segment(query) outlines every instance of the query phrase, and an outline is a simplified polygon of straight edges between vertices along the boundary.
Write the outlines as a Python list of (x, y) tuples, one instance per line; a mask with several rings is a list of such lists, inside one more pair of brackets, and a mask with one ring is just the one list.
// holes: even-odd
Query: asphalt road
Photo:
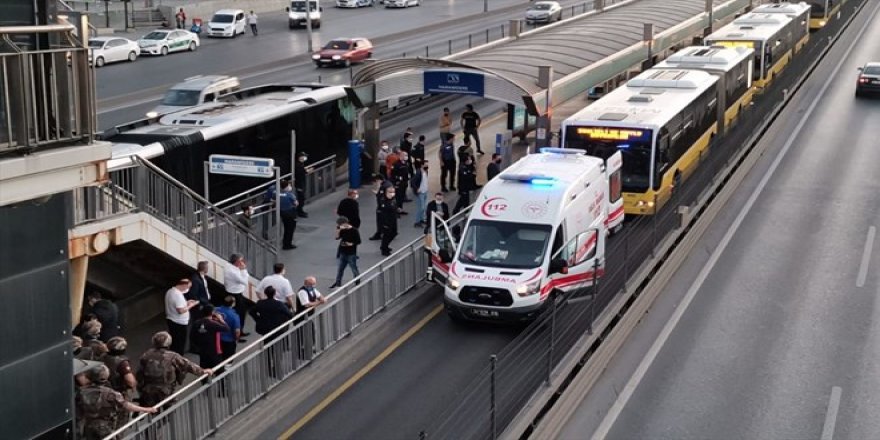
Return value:
[[(245, 87), (278, 82), (322, 82), (332, 84), (348, 84), (351, 76), (350, 70), (343, 68), (317, 68), (307, 57), (307, 32), (302, 29), (288, 30), (285, 13), (260, 15), (260, 36), (243, 35), (233, 39), (201, 38), (202, 46), (195, 52), (181, 52), (162, 57), (141, 57), (136, 62), (111, 64), (97, 70), (97, 86), (99, 127), (104, 129), (140, 118), (158, 102), (165, 90), (188, 77), (203, 74), (229, 74), (238, 76)], [(468, 48), (468, 35), (473, 33), (472, 42), (474, 46), (485, 42), (487, 28), (491, 40), (498, 39), (510, 19), (521, 19), (528, 3), (521, 0), (489, 0), (490, 13), (482, 14), (483, 1), (428, 0), (420, 6), (403, 9), (387, 9), (383, 7), (348, 9), (325, 7), (322, 28), (314, 30), (314, 48), (333, 38), (362, 35), (373, 40), (375, 45), (374, 58), (379, 59), (407, 56), (425, 56), (425, 47), (429, 46), (428, 56), (445, 57), (449, 52), (448, 41), (453, 40), (453, 52)], [(569, 0), (560, 2), (566, 6), (577, 5), (578, 12), (582, 11), (584, 0)], [(133, 39), (139, 38), (140, 34), (127, 35)]]
[[(609, 439), (832, 439), (870, 439), (880, 434), (880, 363), (880, 304), (880, 254), (877, 233), (880, 223), (880, 179), (876, 171), (880, 159), (876, 131), (880, 117), (880, 101), (853, 98), (856, 69), (866, 61), (880, 59), (879, 3), (870, 1), (801, 91), (808, 97), (794, 103), (764, 141), (772, 142), (770, 152), (734, 199), (724, 231), (709, 232), (692, 259), (699, 263), (672, 281), (667, 291), (695, 293), (691, 302), (682, 294), (684, 312), (665, 340), (656, 340), (660, 327), (646, 329), (642, 334), (659, 352), (633, 361), (624, 351), (606, 371), (629, 370), (637, 373), (613, 387), (622, 409), (604, 420), (609, 431), (598, 431)], [(584, 404), (577, 419), (564, 429), (562, 438), (586, 438), (594, 427), (582, 422), (608, 410)]]

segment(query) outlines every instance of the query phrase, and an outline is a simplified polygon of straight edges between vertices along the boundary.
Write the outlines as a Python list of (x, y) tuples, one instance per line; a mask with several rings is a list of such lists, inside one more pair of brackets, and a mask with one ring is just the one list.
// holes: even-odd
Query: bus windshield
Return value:
[(540, 266), (544, 260), (545, 253), (551, 234), (552, 229), (551, 225), (517, 223), (485, 220), (474, 220), (469, 223), (465, 236), (460, 245), (459, 262), (467, 264), (473, 264), (492, 267), (525, 269), (534, 268)]
[(606, 159), (616, 152), (621, 151), (623, 157), (622, 174), (622, 188), (624, 192), (635, 193), (645, 193), (650, 186), (650, 179), (652, 140), (652, 130), (637, 128), (592, 127), (584, 126), (567, 126), (565, 130), (564, 147), (569, 148), (584, 149), (590, 155)]

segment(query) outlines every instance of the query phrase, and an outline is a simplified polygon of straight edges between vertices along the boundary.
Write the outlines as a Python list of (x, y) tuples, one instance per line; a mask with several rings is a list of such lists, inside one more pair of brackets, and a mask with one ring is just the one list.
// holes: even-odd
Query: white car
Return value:
[(336, 8), (350, 8), (369, 7), (373, 6), (373, 0), (336, 0)]
[(386, 0), (385, 5), (386, 8), (406, 8), (410, 6), (420, 6), (420, 0)]
[(527, 23), (549, 23), (554, 21), (558, 21), (562, 19), (562, 7), (557, 1), (538, 1), (527, 9), (525, 18)]
[(224, 9), (216, 12), (207, 24), (206, 31), (206, 35), (210, 37), (228, 37), (233, 38), (240, 34), (244, 34), (247, 26), (245, 12), (239, 9)]
[(137, 41), (142, 54), (157, 55), (166, 55), (171, 52), (182, 51), (195, 51), (200, 44), (199, 36), (194, 33), (185, 30), (175, 29), (159, 29), (151, 32)]
[(96, 37), (89, 39), (90, 59), (96, 67), (101, 67), (107, 63), (122, 61), (135, 61), (141, 52), (137, 42), (125, 38), (117, 37)]

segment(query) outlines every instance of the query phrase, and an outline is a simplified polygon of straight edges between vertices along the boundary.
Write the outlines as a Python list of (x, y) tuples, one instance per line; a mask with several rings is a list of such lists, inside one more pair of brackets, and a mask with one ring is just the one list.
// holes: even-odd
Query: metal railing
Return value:
[(110, 181), (100, 186), (80, 188), (74, 191), (74, 226), (133, 212), (143, 212), (161, 220), (176, 230), (222, 258), (226, 258), (233, 253), (240, 253), (248, 260), (252, 276), (261, 277), (271, 273), (271, 267), (275, 262), (277, 251), (271, 244), (244, 228), (235, 218), (214, 207), (200, 196), (146, 160), (135, 157), (136, 166), (111, 172)]
[[(132, 439), (177, 438), (202, 439), (212, 434), (217, 428), (301, 369), (423, 280), (430, 260), (424, 249), (424, 237), (420, 237), (404, 246), (379, 263), (364, 271), (359, 276), (328, 295), (326, 304), (314, 310), (300, 313), (291, 320), (262, 337), (217, 366), (214, 371), (222, 371), (207, 382), (197, 380), (180, 389), (158, 405), (163, 410), (155, 415), (142, 414), (109, 436), (110, 439)], [(459, 213), (451, 222), (456, 225), (467, 218), (468, 209)]]
[[(94, 139), (96, 116), (96, 105), (94, 89), (94, 72), (88, 65), (88, 48), (76, 38), (77, 28), (70, 23), (35, 26), (20, 26), (0, 27), (0, 153), (17, 150), (29, 151), (39, 147), (75, 143), (89, 143)], [(38, 48), (37, 40), (49, 42), (48, 48)], [(81, 27), (86, 30), (87, 20), (82, 20)]]

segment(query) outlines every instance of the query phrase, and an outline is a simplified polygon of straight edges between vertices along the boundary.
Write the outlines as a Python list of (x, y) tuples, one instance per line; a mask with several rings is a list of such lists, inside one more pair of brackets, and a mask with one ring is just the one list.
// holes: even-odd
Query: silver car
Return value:
[(123, 61), (135, 61), (141, 52), (138, 44), (134, 41), (125, 38), (117, 37), (97, 37), (89, 39), (90, 59), (96, 67), (101, 67), (108, 63)]
[(562, 18), (562, 7), (557, 1), (540, 1), (535, 3), (527, 9), (525, 18), (527, 23), (548, 23), (561, 20)]

